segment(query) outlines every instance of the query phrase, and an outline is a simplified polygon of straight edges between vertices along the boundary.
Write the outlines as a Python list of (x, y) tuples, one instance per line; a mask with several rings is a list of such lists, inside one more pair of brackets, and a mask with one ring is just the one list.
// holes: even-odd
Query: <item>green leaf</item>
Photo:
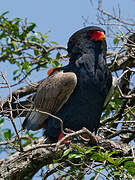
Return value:
[(47, 34), (46, 33), (42, 36), (46, 39), (47, 38)]
[(15, 64), (17, 62), (15, 60), (11, 60), (10, 63), (11, 64)]
[(56, 59), (59, 59), (60, 58), (60, 54), (59, 51), (56, 55)]
[(115, 178), (117, 176), (120, 177), (121, 173), (120, 171), (114, 171), (113, 174)]
[(24, 62), (22, 66), (22, 68), (26, 70), (29, 69), (29, 62)]
[(26, 133), (26, 134), (32, 138), (33, 139), (38, 139), (34, 136), (39, 133), (37, 132), (33, 133), (29, 133), (31, 132), (27, 130)]
[(120, 40), (120, 39), (121, 38), (117, 37), (113, 39), (113, 43), (116, 44), (118, 44)]
[(23, 147), (24, 147), (30, 144), (31, 143), (31, 139), (24, 139), (23, 142)]
[(27, 29), (27, 33), (28, 32), (32, 31), (36, 26), (36, 24), (34, 23), (30, 23), (31, 25), (27, 27), (26, 31)]
[(135, 112), (135, 108), (133, 108), (131, 109), (134, 114)]
[(69, 160), (76, 159), (80, 158), (80, 159), (85, 157), (86, 156), (81, 153), (75, 152), (70, 154), (69, 153), (68, 158)]
[(18, 18), (14, 18), (13, 21), (18, 22), (19, 22), (23, 19)]
[(4, 133), (4, 138), (7, 140), (11, 140), (11, 139), (13, 135), (14, 134), (12, 134), (10, 129), (5, 129), (3, 135)]
[(20, 72), (17, 76), (13, 77), (13, 80), (17, 80), (21, 75), (21, 74)]
[(55, 60), (57, 61), (52, 61), (52, 63), (55, 67), (59, 67), (60, 65), (59, 61)]
[(112, 101), (111, 100), (109, 104), (115, 109), (115, 107), (116, 103)]
[(0, 127), (3, 126), (4, 122), (4, 118), (0, 119)]
[(16, 61), (17, 62), (15, 62), (18, 67), (21, 68), (21, 67), (20, 63)]
[(76, 154), (72, 153), (68, 155), (68, 159), (70, 160), (75, 158)]
[(35, 50), (34, 49), (34, 54), (35, 56), (39, 55), (39, 51)]
[[(21, 33), (23, 34), (20, 35), (20, 39), (23, 40), (25, 40), (26, 36), (27, 38), (28, 33), (25, 31)], [(24, 48), (26, 47), (25, 43), (24, 46), (23, 44)]]
[(0, 17), (2, 17), (10, 12), (8, 11), (4, 12), (3, 15), (2, 13)]
[(86, 151), (85, 150), (85, 154), (90, 154), (94, 152), (96, 148), (97, 150), (97, 147), (88, 147)]
[(0, 39), (7, 37), (8, 36), (4, 33), (6, 32), (2, 32), (0, 35)]
[(63, 157), (67, 156), (71, 151), (73, 149), (70, 148), (66, 150), (65, 150), (62, 156)]
[(105, 160), (104, 157), (99, 153), (95, 152), (91, 155), (91, 159), (98, 161), (104, 161)]
[(110, 163), (114, 164), (114, 158), (110, 157), (107, 158), (107, 159)]
[(122, 164), (121, 163), (125, 161), (127, 159), (123, 158), (118, 158), (114, 161), (114, 165), (118, 166)]
[(44, 42), (46, 37), (48, 36), (44, 36), (41, 32), (38, 32), (38, 33), (40, 36), (42, 40), (42, 42)]
[(53, 44), (58, 45), (58, 43), (54, 41), (49, 41), (49, 43)]
[(133, 176), (135, 176), (135, 162), (131, 161), (128, 161), (124, 163), (124, 167), (127, 169), (128, 173), (132, 175)]
[(85, 153), (86, 151), (87, 150), (83, 148), (76, 144), (72, 144), (74, 145), (72, 146), (78, 150), (78, 152)]
[(17, 50), (17, 46), (15, 41), (12, 41), (12, 44), (15, 50)]

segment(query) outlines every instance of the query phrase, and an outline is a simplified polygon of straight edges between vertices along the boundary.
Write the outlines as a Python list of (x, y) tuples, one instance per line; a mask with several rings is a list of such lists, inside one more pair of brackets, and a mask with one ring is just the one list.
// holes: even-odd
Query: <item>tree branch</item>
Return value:
[[(58, 160), (60, 158), (59, 151), (66, 149), (67, 145), (61, 145), (56, 151), (56, 144), (44, 144), (44, 138), (40, 138), (39, 140), (33, 141), (33, 143), (24, 148), (24, 152), (16, 152), (14, 155), (10, 156), (4, 160), (0, 160), (0, 178), (8, 179), (12, 180), (13, 179), (19, 180), (17, 179), (24, 179), (28, 178), (31, 179), (38, 170), (45, 166), (49, 164), (54, 163), (54, 160)], [(104, 151), (108, 150), (113, 152), (114, 151), (119, 150), (120, 152), (120, 156), (131, 156), (132, 154), (132, 146), (122, 143), (120, 143), (112, 141), (105, 139), (100, 139), (99, 138), (97, 146), (98, 145), (104, 148)], [(78, 136), (79, 132), (75, 132), (74, 135)], [(69, 138), (69, 135), (66, 135), (67, 138)], [(83, 133), (86, 133), (85, 129)], [(69, 144), (70, 147), (73, 144)], [(70, 133), (72, 134), (71, 136), (73, 136), (73, 134), (74, 133)], [(64, 159), (61, 161), (65, 161)], [(83, 131), (83, 130), (84, 129), (80, 130)]]

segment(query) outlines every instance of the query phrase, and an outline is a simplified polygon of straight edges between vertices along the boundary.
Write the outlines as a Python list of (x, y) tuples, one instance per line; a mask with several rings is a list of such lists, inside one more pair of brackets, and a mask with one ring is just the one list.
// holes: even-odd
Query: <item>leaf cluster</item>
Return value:
[(48, 63), (54, 66), (60, 66), (60, 64), (58, 60), (61, 53), (57, 52), (55, 58), (52, 58), (51, 54), (49, 49), (53, 46), (57, 46), (58, 44), (54, 41), (49, 41), (47, 38), (48, 33), (41, 34), (43, 33), (39, 32), (36, 32), (36, 24), (32, 22), (28, 23), (27, 19), (23, 20), (19, 18), (15, 18), (11, 20), (6, 17), (6, 16), (8, 12), (4, 12), (0, 17), (0, 61), (4, 61), (3, 62), (7, 61), (11, 64), (15, 64), (13, 65), (17, 67), (16, 68), (13, 72), (13, 79), (16, 80), (27, 76), (30, 75), (33, 70), (37, 70), (38, 71), (41, 67), (43, 68), (47, 68)]

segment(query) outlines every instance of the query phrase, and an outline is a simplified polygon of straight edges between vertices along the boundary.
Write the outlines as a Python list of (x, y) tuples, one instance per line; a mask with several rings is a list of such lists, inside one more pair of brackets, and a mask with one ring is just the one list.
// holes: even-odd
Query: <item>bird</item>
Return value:
[(48, 71), (48, 75), (42, 82), (39, 86), (36, 93), (33, 98), (32, 111), (28, 113), (22, 125), (23, 129), (33, 130), (34, 131), (39, 129), (44, 128), (46, 137), (52, 142), (57, 142), (61, 133), (61, 124), (59, 120), (54, 117), (49, 115), (49, 113), (61, 119), (63, 123), (63, 129), (67, 128), (76, 131), (80, 130), (84, 127), (93, 132), (97, 132), (99, 125), (101, 116), (104, 109), (104, 101), (107, 105), (106, 98), (111, 88), (112, 84), (112, 75), (107, 65), (106, 59), (107, 45), (105, 35), (105, 31), (101, 27), (93, 26), (89, 26), (81, 29), (74, 33), (69, 39), (67, 46), (67, 50), (69, 58), (69, 63), (65, 66), (56, 68), (52, 68)]

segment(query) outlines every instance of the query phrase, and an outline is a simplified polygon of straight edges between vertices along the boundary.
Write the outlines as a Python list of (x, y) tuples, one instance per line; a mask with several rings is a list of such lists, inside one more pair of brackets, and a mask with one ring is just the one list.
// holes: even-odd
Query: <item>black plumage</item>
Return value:
[[(83, 127), (87, 128), (91, 131), (96, 131), (98, 127), (100, 120), (101, 115), (104, 107), (104, 103), (107, 95), (112, 84), (112, 77), (110, 72), (106, 64), (106, 52), (107, 48), (104, 34), (104, 30), (100, 28), (95, 26), (91, 26), (80, 30), (73, 34), (69, 40), (68, 45), (68, 53), (70, 57), (69, 64), (63, 67), (55, 69), (43, 82), (38, 89), (37, 93), (35, 97), (35, 108), (44, 111), (54, 114), (63, 120), (63, 124), (64, 128), (68, 128), (74, 130), (79, 130)], [(29, 129), (35, 130), (41, 127), (45, 127), (47, 137), (53, 141), (57, 141), (59, 135), (61, 131), (60, 126), (60, 122), (52, 117), (42, 114), (38, 112), (33, 112), (29, 115), (24, 122), (23, 127)]]

